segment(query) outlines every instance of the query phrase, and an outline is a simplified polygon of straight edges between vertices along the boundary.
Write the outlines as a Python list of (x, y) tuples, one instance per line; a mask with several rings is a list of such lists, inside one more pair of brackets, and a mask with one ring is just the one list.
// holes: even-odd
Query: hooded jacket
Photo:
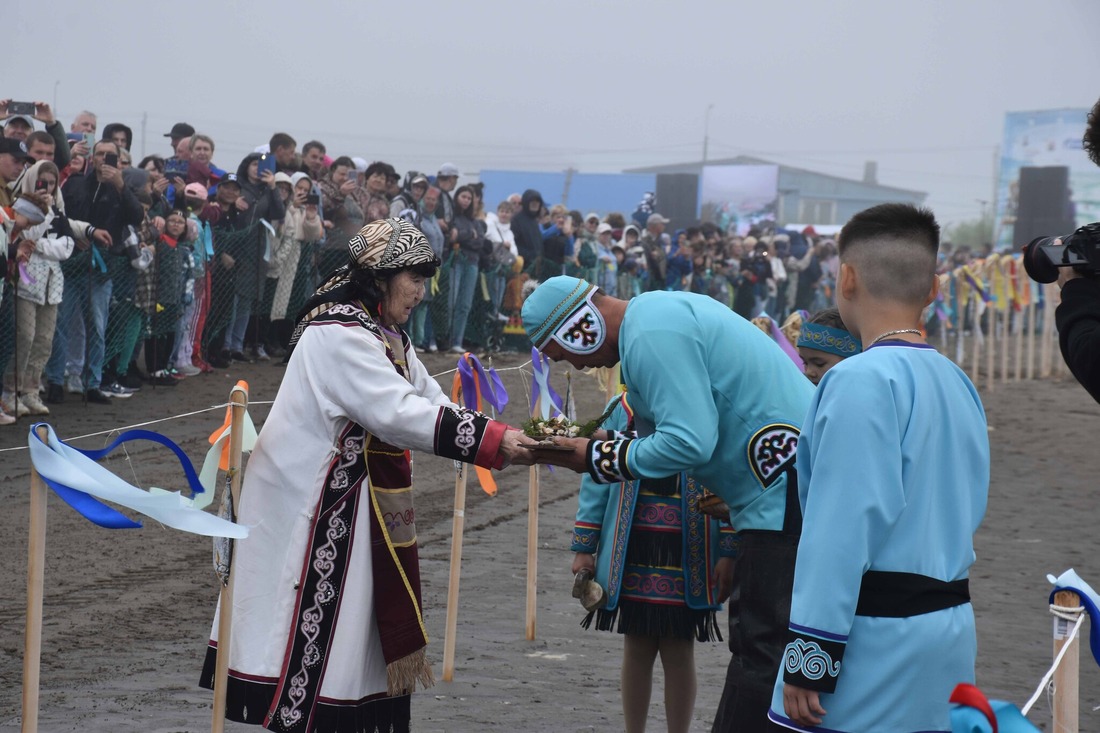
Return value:
[(237, 177), (241, 190), (241, 195), (249, 203), (249, 209), (244, 212), (249, 221), (254, 222), (264, 218), (270, 222), (283, 219), (285, 215), (285, 208), (282, 201), (274, 189), (261, 182), (253, 183), (248, 179), (248, 169), (251, 163), (260, 159), (261, 153), (251, 153), (242, 160), (237, 170)]
[(529, 203), (536, 201), (543, 205), (543, 199), (540, 193), (533, 189), (529, 189), (522, 195), (520, 211), (514, 214), (511, 224), (511, 229), (514, 235), (517, 252), (524, 259), (525, 267), (533, 265), (542, 255), (543, 249), (543, 240), (537, 214), (533, 215), (529, 213)]
[(115, 132), (120, 131), (124, 131), (126, 138), (126, 147), (128, 151), (132, 148), (133, 134), (132, 129), (124, 124), (120, 123), (109, 123), (102, 130), (101, 140), (107, 141), (111, 141)]

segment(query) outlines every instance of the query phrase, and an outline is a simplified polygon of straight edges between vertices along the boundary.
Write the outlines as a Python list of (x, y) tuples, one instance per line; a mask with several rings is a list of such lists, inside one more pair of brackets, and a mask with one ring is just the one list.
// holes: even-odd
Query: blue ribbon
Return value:
[(108, 272), (106, 264), (94, 243), (91, 247), (91, 254), (94, 267), (98, 269), (105, 274)]
[(509, 400), (509, 396), (496, 370), (492, 368), (486, 370), (476, 356), (471, 353), (465, 353), (458, 361), (457, 368), (460, 378), (464, 402), (467, 408), (473, 410), (478, 409), (477, 400), (477, 394), (474, 381), (476, 377), (480, 385), (481, 394), (485, 402), (492, 406), (498, 414), (502, 413)]
[(561, 397), (554, 390), (549, 382), (551, 361), (548, 356), (543, 355), (537, 348), (532, 348), (532, 366), (534, 374), (530, 406), (532, 413), (539, 402), (540, 395), (545, 392), (548, 397), (548, 401), (542, 403), (540, 407), (541, 415), (544, 420), (551, 417), (551, 406), (561, 415), (565, 413)]
[[(84, 517), (96, 525), (110, 529), (120, 529), (141, 528), (142, 524), (131, 519), (86, 493), (62, 483), (51, 479), (40, 473), (42, 480), (66, 503)], [(168, 438), (156, 432), (144, 430), (131, 430), (121, 433), (114, 441), (104, 448), (95, 450), (85, 450), (74, 447), (63, 441), (58, 441), (71, 449), (94, 461), (101, 460), (123, 443), (135, 440), (148, 440), (167, 447), (175, 453), (187, 478), (193, 494), (203, 493), (204, 489), (190, 460), (180, 447)], [(30, 433), (31, 439), (42, 442), (37, 433), (36, 428), (44, 423), (32, 425)]]

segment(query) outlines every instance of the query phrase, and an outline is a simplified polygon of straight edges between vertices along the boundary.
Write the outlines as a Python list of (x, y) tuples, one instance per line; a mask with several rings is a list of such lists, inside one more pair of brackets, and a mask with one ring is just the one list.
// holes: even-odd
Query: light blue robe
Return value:
[(654, 425), (654, 434), (628, 441), (604, 441), (605, 472), (595, 472), (602, 483), (628, 478), (658, 478), (686, 471), (730, 506), (733, 529), (781, 530), (784, 526), (788, 470), (793, 468), (799, 429), (815, 389), (780, 347), (757, 327), (704, 294), (655, 292), (640, 295), (629, 302), (619, 333), (621, 372), (637, 419)]
[[(854, 733), (899, 733), (951, 731), (949, 695), (958, 682), (973, 682), (976, 651), (974, 618), (971, 603), (904, 618), (855, 616), (862, 578), (868, 570), (913, 573), (948, 582), (965, 578), (975, 558), (972, 539), (985, 512), (989, 479), (989, 445), (984, 411), (974, 387), (959, 368), (932, 348), (887, 342), (841, 362), (824, 376), (806, 417), (796, 462), (804, 524), (797, 559), (788, 643), (775, 687), (769, 718), (792, 729)], [(836, 684), (834, 693), (821, 693), (821, 705), (827, 711), (820, 728), (801, 728), (786, 717), (782, 696), (784, 681), (822, 691)]]

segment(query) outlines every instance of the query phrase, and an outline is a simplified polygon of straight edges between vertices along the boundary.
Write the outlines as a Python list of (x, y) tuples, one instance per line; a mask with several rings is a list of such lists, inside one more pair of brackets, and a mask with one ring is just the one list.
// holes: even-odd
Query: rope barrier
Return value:
[(1035, 691), (1022, 710), (1022, 714), (1026, 716), (1050, 683), (1052, 678), (1077, 635), (1085, 618), (1083, 606), (1071, 607), (1065, 607), (1051, 604), (1049, 609), (1053, 615), (1067, 621), (1076, 621), (1067, 637), (1064, 645), (1055, 659), (1052, 666), (1044, 676)]

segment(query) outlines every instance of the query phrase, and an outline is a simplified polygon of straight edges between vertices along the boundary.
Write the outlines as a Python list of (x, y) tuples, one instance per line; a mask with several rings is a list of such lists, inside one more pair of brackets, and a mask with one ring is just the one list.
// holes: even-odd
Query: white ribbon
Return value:
[(242, 539), (248, 536), (248, 528), (202, 511), (195, 502), (179, 493), (156, 488), (145, 491), (126, 482), (75, 449), (61, 442), (51, 426), (44, 425), (49, 433), (44, 443), (34, 431), (28, 445), (33, 466), (43, 477), (87, 494), (101, 500), (129, 508), (172, 528), (191, 533), (208, 536), (221, 536)]

